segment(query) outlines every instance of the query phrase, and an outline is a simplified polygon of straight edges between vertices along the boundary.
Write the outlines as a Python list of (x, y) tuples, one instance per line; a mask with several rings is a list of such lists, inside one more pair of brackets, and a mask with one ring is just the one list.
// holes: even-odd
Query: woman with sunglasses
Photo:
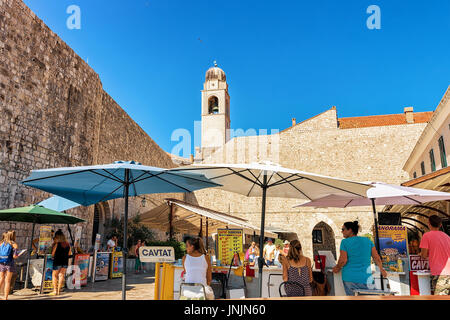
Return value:
[(371, 256), (379, 268), (382, 275), (386, 278), (388, 273), (383, 269), (381, 259), (377, 252), (373, 243), (369, 238), (357, 236), (359, 229), (358, 221), (343, 223), (342, 232), (344, 238), (341, 243), (340, 250), (340, 256), (337, 265), (333, 268), (333, 272), (338, 274), (342, 269), (342, 277), (345, 291), (348, 296), (355, 296), (355, 290), (361, 289), (366, 290), (374, 287), (374, 283), (371, 270)]

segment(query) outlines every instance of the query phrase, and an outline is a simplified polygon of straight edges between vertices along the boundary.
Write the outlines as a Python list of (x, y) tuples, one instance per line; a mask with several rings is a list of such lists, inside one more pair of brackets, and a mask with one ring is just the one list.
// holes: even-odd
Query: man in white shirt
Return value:
[(113, 236), (109, 241), (108, 239), (107, 246), (107, 250), (108, 252), (113, 251), (113, 250), (116, 246), (117, 241), (117, 237), (115, 236)]
[(275, 252), (276, 248), (272, 241), (273, 240), (269, 238), (266, 245), (264, 246), (263, 253), (263, 258), (264, 258), (267, 265), (269, 266), (274, 265), (274, 260)]

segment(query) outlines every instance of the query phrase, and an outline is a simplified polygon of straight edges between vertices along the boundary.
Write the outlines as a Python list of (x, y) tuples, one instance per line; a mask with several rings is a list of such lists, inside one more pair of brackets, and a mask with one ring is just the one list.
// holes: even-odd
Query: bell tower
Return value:
[(204, 159), (216, 149), (222, 147), (230, 138), (230, 97), (228, 93), (228, 85), (226, 81), (226, 76), (223, 70), (217, 67), (217, 63), (214, 61), (214, 66), (207, 70), (203, 89), (201, 92), (202, 97), (201, 138), (201, 158)]

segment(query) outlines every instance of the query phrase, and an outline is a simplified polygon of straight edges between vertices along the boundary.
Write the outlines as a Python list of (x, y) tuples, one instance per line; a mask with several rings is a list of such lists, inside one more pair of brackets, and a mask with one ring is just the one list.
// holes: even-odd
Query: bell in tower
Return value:
[(217, 97), (215, 96), (213, 96), (209, 98), (208, 103), (208, 113), (211, 114), (215, 114), (219, 113), (219, 101)]

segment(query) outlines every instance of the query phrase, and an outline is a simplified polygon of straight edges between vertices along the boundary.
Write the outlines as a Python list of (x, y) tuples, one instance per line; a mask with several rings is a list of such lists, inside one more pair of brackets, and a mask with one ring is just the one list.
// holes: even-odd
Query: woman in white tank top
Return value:
[(183, 258), (183, 265), (185, 273), (185, 283), (199, 283), (204, 284), (207, 295), (207, 299), (214, 299), (214, 294), (211, 289), (210, 285), (212, 278), (212, 269), (210, 259), (206, 252), (204, 248), (202, 238), (191, 238), (186, 241), (186, 250), (187, 254)]

